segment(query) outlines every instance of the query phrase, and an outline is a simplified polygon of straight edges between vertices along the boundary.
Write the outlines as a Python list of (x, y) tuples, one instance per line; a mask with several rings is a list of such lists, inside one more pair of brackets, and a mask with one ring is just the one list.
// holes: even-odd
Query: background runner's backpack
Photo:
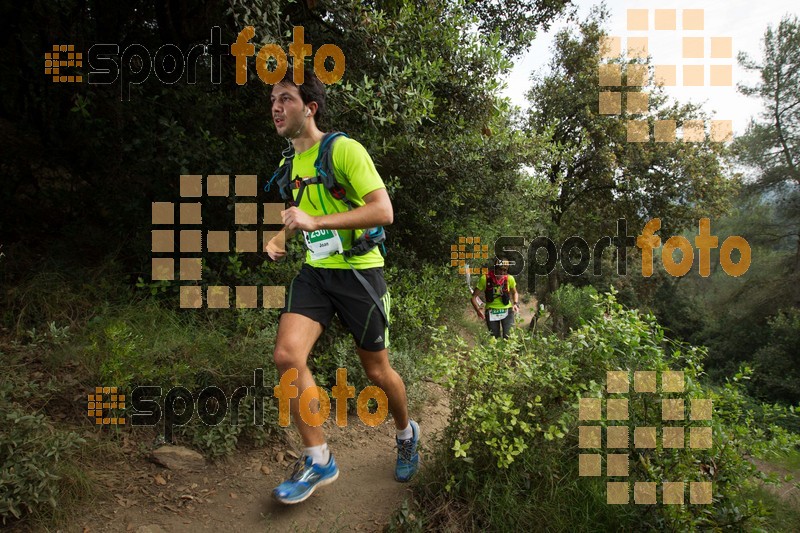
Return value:
[[(299, 205), (306, 187), (313, 184), (322, 184), (328, 190), (332, 197), (343, 202), (349, 210), (356, 207), (346, 196), (346, 192), (343, 186), (336, 180), (333, 163), (333, 145), (335, 140), (341, 136), (348, 137), (344, 132), (329, 132), (323, 135), (314, 165), (316, 172), (316, 176), (303, 179), (297, 178), (292, 180), (292, 161), (295, 154), (292, 144), (282, 153), (284, 160), (283, 164), (274, 172), (272, 177), (265, 187), (265, 191), (269, 191), (273, 182), (277, 179), (280, 194), (283, 199), (295, 206)], [(382, 226), (366, 229), (358, 238), (353, 238), (351, 248), (343, 252), (346, 257), (365, 254), (380, 244), (382, 254), (387, 255), (383, 243), (386, 239), (386, 232)], [(293, 197), (293, 189), (299, 189), (296, 201)], [(327, 214), (323, 203), (322, 210)]]
[(503, 305), (507, 305), (510, 301), (510, 293), (508, 283), (508, 275), (502, 276), (502, 282), (495, 277), (494, 272), (490, 271), (486, 274), (486, 279), (485, 298), (487, 303), (491, 302), (495, 299), (494, 292), (494, 288), (499, 285), (502, 285), (502, 293), (501, 297)]

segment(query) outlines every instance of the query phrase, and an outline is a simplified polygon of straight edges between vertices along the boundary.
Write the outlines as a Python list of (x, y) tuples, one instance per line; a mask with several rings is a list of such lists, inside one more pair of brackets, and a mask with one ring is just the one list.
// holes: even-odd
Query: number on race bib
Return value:
[(324, 229), (310, 232), (304, 232), (306, 245), (311, 254), (311, 260), (317, 260), (322, 259), (338, 253), (343, 253), (343, 248), (337, 230), (328, 230)]
[(489, 321), (498, 321), (502, 320), (507, 317), (509, 312), (508, 307), (504, 309), (489, 309)]

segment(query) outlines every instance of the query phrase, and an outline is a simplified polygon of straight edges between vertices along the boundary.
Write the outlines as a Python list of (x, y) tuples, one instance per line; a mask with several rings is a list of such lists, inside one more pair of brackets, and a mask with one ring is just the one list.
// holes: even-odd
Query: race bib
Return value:
[(500, 321), (508, 316), (509, 308), (503, 309), (489, 309), (489, 321)]
[(342, 253), (343, 249), (341, 241), (336, 230), (328, 230), (324, 229), (310, 232), (303, 232), (307, 248), (311, 254), (311, 260), (317, 260), (326, 258), (337, 253)]

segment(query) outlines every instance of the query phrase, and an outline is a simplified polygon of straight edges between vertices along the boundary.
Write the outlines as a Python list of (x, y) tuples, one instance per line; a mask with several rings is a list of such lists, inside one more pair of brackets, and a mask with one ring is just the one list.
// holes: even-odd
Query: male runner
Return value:
[[(333, 162), (336, 179), (345, 188), (347, 199), (357, 207), (351, 210), (341, 201), (334, 198), (322, 183), (305, 186), (300, 203), (281, 212), (286, 234), (282, 232), (268, 243), (267, 250), (273, 261), (285, 257), (284, 240), (302, 230), (308, 249), (305, 263), (289, 287), (279, 323), (274, 359), (281, 376), (289, 369), (298, 369), (296, 384), (300, 394), (290, 402), (292, 417), (304, 443), (304, 453), (290, 478), (279, 485), (273, 492), (276, 499), (287, 504), (298, 503), (308, 498), (317, 487), (332, 483), (340, 472), (326, 443), (322, 428), (307, 425), (299, 414), (299, 396), (307, 387), (317, 387), (306, 362), (314, 343), (336, 313), (354, 338), (358, 355), (368, 378), (385, 392), (396, 427), (397, 456), (395, 478), (402, 482), (408, 481), (417, 471), (419, 458), (417, 453), (420, 431), (416, 422), (409, 420), (404, 382), (389, 363), (387, 345), (388, 325), (374, 300), (356, 277), (352, 269), (356, 269), (371, 284), (388, 314), (389, 295), (383, 277), (383, 257), (377, 247), (362, 255), (347, 257), (337, 252), (348, 250), (362, 229), (392, 224), (393, 210), (390, 199), (369, 155), (361, 144), (349, 138), (339, 137), (333, 145)], [(271, 94), (272, 116), (278, 134), (290, 140), (295, 153), (292, 165), (292, 179), (312, 178), (317, 174), (314, 166), (323, 133), (316, 125), (326, 111), (324, 86), (310, 69), (305, 69), (303, 85), (295, 85), (290, 67), (284, 80), (274, 86)], [(293, 189), (294, 199), (298, 198), (298, 189)]]

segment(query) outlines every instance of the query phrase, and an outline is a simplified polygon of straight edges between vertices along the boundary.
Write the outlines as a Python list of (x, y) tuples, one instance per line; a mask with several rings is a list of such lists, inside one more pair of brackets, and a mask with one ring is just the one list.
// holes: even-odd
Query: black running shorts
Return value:
[[(380, 351), (388, 347), (388, 327), (379, 308), (359, 281), (351, 269), (331, 269), (317, 268), (304, 264), (298, 274), (291, 283), (286, 293), (286, 301), (281, 313), (296, 313), (307, 317), (327, 327), (335, 312), (339, 316), (342, 322), (352, 335), (358, 347), (368, 351)], [(383, 276), (383, 267), (358, 270), (375, 290), (380, 297), (388, 314), (390, 310), (390, 297)]]

